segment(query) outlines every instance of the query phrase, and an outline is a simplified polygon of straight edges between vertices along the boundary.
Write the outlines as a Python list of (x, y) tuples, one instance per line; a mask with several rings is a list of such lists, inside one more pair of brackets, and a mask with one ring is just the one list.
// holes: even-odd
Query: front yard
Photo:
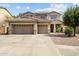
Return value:
[(54, 33), (56, 34), (51, 34), (50, 36), (54, 43), (58, 45), (64, 45), (75, 46), (79, 46), (79, 34), (76, 35), (76, 37), (65, 37), (64, 33)]

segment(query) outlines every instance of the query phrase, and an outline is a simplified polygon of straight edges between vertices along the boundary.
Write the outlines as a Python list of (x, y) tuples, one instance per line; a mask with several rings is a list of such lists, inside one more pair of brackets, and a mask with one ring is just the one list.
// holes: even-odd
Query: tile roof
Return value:
[(42, 19), (40, 21), (40, 18), (23, 18), (17, 17), (19, 18), (16, 18), (12, 20), (5, 20), (8, 22), (50, 22), (52, 20)]

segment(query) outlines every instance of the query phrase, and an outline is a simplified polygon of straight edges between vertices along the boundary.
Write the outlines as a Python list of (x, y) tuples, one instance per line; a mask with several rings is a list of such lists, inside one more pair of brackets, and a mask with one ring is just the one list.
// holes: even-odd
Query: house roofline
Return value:
[(24, 22), (28, 21), (26, 22), (51, 22), (51, 20), (42, 20), (44, 19), (40, 20), (37, 18), (16, 18), (12, 20), (6, 20), (6, 22), (20, 22), (18, 21), (23, 22), (24, 20)]
[(0, 9), (3, 9), (6, 10), (13, 18), (12, 14), (8, 11), (9, 10), (5, 8), (0, 6)]

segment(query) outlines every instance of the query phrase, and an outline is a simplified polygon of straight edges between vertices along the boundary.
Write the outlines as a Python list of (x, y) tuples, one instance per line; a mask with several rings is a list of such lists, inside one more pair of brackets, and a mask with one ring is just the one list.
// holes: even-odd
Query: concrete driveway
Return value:
[(79, 48), (77, 47), (69, 47), (68, 49), (68, 46), (56, 45), (54, 43), (51, 39), (51, 37), (47, 35), (41, 35), (37, 34), (39, 35), (0, 35), (0, 55), (5, 56), (5, 55), (8, 56), (54, 56), (69, 55), (79, 55)]

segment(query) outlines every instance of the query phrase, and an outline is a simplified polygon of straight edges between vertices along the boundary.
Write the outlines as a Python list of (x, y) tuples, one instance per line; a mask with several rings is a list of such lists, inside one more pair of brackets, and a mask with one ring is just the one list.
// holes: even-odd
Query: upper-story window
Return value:
[(41, 16), (42, 19), (45, 19), (47, 17), (45, 16)]
[(51, 15), (51, 19), (55, 20), (57, 17), (57, 15)]
[(46, 19), (47, 15), (42, 15), (41, 17), (42, 19)]

